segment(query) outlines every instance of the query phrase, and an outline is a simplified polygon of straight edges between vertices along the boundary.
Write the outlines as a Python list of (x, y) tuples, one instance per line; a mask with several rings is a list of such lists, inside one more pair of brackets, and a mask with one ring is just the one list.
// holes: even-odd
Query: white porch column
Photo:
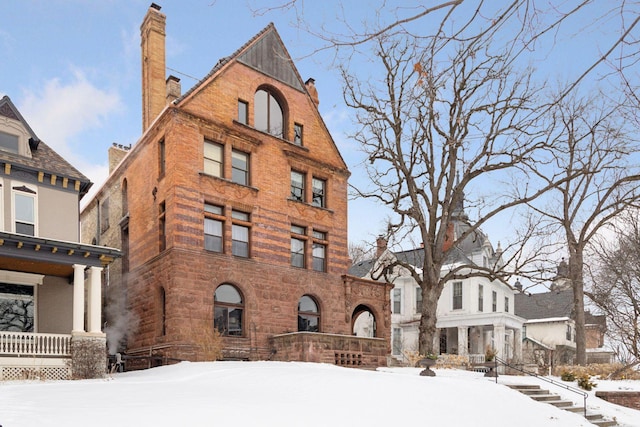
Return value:
[(89, 332), (94, 333), (102, 333), (101, 324), (101, 306), (102, 302), (101, 295), (101, 277), (102, 267), (91, 266), (89, 272), (89, 283), (90, 293), (89, 302), (90, 306), (89, 315)]
[(76, 333), (85, 332), (84, 324), (85, 312), (84, 275), (85, 265), (74, 264), (73, 267), (74, 271), (73, 292), (73, 309), (72, 332)]
[(505, 332), (505, 325), (504, 324), (500, 325), (494, 325), (494, 337), (493, 348), (497, 351), (497, 356), (501, 358), (506, 360), (507, 356), (504, 354)]
[(523, 361), (522, 354), (522, 329), (515, 329), (514, 332), (514, 357), (517, 361), (521, 362)]
[(468, 354), (468, 329), (465, 325), (465, 327), (458, 327), (458, 355), (465, 356), (469, 355)]

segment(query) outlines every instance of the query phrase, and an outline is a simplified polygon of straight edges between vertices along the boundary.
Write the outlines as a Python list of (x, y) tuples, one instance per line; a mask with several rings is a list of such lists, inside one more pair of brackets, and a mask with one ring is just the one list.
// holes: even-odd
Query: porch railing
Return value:
[(65, 357), (70, 356), (70, 347), (71, 335), (63, 334), (30, 333), (28, 332), (14, 332), (0, 331), (0, 355), (7, 356), (50, 356)]

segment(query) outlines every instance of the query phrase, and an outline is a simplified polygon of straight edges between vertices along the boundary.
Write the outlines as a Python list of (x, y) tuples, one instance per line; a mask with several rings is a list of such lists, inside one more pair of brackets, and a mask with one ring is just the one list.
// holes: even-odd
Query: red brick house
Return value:
[[(350, 173), (318, 111), (318, 98), (313, 79), (303, 82), (273, 24), (268, 26), (233, 54), (220, 60), (207, 76), (182, 95), (178, 78), (165, 78), (165, 15), (152, 3), (142, 23), (143, 135), (129, 150), (122, 150), (109, 179), (82, 213), (83, 239), (122, 248), (123, 260), (111, 269), (121, 268), (121, 281), (105, 291), (108, 303), (123, 309), (107, 311), (107, 338), (110, 326), (118, 323), (118, 312), (126, 309), (138, 325), (128, 324), (126, 341), (117, 344), (129, 355), (154, 354), (193, 361), (204, 358), (199, 346), (208, 329), (216, 328), (223, 336), (225, 358), (317, 361), (371, 366), (384, 364), (388, 353), (389, 307), (389, 285), (348, 276), (347, 225), (347, 181)], [(374, 337), (354, 337), (354, 322), (363, 311), (369, 313), (378, 325)]]

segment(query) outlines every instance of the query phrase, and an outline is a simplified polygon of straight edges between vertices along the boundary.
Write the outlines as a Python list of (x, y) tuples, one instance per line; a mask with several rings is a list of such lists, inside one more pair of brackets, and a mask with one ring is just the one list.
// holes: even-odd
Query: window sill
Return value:
[(316, 209), (322, 210), (332, 214), (334, 213), (334, 211), (328, 208), (314, 205), (310, 203), (289, 197), (287, 200), (293, 203), (298, 203)]
[(224, 183), (245, 188), (258, 192), (259, 190), (258, 188), (248, 185), (237, 183), (231, 180), (213, 175), (207, 173), (203, 171), (199, 171), (198, 174), (203, 177), (210, 178), (220, 181), (224, 182)]

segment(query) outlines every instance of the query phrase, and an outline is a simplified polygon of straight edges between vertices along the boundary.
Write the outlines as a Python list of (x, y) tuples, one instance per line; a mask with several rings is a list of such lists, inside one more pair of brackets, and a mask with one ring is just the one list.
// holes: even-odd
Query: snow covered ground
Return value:
[[(437, 377), (419, 377), (420, 368), (383, 368), (378, 371), (367, 371), (322, 364), (286, 362), (227, 362), (193, 363), (184, 362), (177, 365), (117, 374), (103, 380), (44, 382), (37, 381), (0, 383), (0, 425), (4, 427), (83, 426), (141, 426), (166, 427), (231, 426), (306, 426), (406, 426), (410, 425), (496, 427), (591, 426), (583, 417), (535, 401), (506, 387), (506, 383), (521, 383), (535, 381), (522, 377), (500, 376), (498, 384), (479, 373), (453, 370), (437, 370)], [(595, 397), (594, 390), (588, 400), (588, 407), (615, 419), (623, 426), (640, 426), (640, 411), (612, 405)], [(639, 381), (599, 381), (598, 389), (640, 389)], [(559, 390), (564, 397), (582, 401), (579, 396), (570, 396)]]

